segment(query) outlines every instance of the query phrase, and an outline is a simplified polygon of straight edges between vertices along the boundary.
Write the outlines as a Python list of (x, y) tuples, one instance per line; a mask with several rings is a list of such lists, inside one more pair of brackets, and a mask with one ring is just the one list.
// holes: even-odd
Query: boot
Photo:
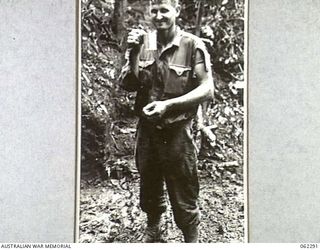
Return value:
[(144, 244), (145, 243), (149, 243), (160, 242), (160, 220), (161, 216), (148, 216), (148, 222), (143, 239)]
[(188, 243), (197, 243), (198, 241), (198, 226), (194, 225), (190, 226), (182, 230), (184, 237), (185, 242)]

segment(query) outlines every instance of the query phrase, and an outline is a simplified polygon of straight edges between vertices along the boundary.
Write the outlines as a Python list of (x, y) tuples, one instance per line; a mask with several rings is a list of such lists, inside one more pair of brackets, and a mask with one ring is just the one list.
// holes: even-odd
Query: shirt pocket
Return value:
[(170, 64), (168, 65), (169, 69), (168, 76), (165, 86), (164, 93), (176, 96), (182, 95), (190, 91), (188, 84), (190, 79), (191, 73), (191, 67), (182, 65)]

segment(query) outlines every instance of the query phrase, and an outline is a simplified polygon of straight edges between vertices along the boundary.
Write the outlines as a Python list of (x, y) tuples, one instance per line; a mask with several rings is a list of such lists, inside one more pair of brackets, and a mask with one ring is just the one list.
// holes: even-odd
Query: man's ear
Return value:
[(175, 8), (176, 10), (176, 16), (177, 18), (180, 14), (181, 10), (181, 5), (178, 4)]

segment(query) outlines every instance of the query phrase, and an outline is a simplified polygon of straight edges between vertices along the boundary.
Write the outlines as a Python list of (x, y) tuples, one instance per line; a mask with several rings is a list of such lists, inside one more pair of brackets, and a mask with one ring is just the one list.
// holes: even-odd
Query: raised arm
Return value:
[(130, 91), (136, 91), (138, 88), (140, 84), (138, 79), (139, 69), (139, 58), (143, 37), (145, 31), (144, 31), (140, 29), (134, 29), (129, 32), (127, 40), (128, 46), (126, 53), (128, 57), (127, 60), (128, 60), (128, 64), (124, 66), (124, 67), (121, 73), (121, 85), (125, 90)]

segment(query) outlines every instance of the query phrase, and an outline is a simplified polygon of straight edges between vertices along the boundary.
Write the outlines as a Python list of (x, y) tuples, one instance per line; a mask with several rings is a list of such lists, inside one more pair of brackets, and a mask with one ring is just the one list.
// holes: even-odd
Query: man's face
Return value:
[(174, 7), (170, 0), (162, 0), (152, 4), (151, 7), (151, 18), (157, 30), (166, 30), (170, 28), (174, 24), (175, 24), (177, 18), (180, 12), (180, 6)]

